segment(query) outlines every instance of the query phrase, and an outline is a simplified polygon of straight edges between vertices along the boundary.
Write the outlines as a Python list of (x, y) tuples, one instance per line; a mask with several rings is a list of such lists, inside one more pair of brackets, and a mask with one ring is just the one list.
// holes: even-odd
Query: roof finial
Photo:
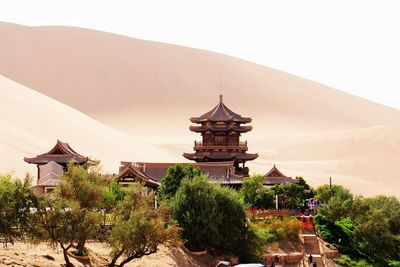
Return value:
[(220, 93), (219, 98), (219, 99), (222, 104), (223, 100), (223, 95), (221, 94)]

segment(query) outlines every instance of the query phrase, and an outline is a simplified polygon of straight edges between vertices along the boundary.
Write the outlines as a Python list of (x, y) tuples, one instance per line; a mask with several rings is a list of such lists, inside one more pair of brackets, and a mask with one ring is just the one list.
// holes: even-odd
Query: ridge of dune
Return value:
[[(163, 121), (169, 119), (180, 127), (186, 127), (190, 116), (203, 113), (215, 103), (220, 90), (220, 74), (222, 74), (222, 91), (227, 102), (234, 109), (253, 117), (258, 130), (263, 131), (262, 124), (269, 124), (271, 130), (284, 127), (288, 130), (303, 131), (346, 129), (394, 123), (400, 123), (400, 111), (374, 103), (299, 77), (233, 57), (207, 51), (174, 45), (136, 39), (124, 36), (93, 30), (61, 26), (28, 27), (9, 23), (0, 23), (0, 74), (1, 74), (75, 108), (102, 122), (130, 133), (139, 132), (146, 137), (146, 128), (157, 130), (149, 120)], [(145, 129), (134, 129), (126, 124), (127, 120), (134, 120)], [(167, 123), (160, 123), (167, 128)]]
[(69, 142), (73, 148), (81, 154), (102, 160), (103, 171), (111, 173), (118, 172), (119, 162), (123, 160), (142, 161), (157, 159), (174, 163), (177, 159), (144, 142), (138, 141), (89, 117), (74, 109), (0, 75), (0, 149), (1, 153), (0, 172), (6, 172), (14, 169), (18, 176), (24, 175), (25, 170), (36, 176), (36, 166), (30, 165), (23, 161), (23, 157), (31, 157), (46, 152), (51, 149), (57, 139)]
[[(211, 109), (218, 102), (218, 94), (222, 91), (226, 105), (239, 114), (253, 118), (253, 130), (241, 138), (248, 141), (250, 153), (259, 153), (260, 157), (248, 164), (252, 172), (265, 173), (275, 164), (289, 176), (303, 175), (314, 186), (327, 182), (330, 176), (335, 181), (349, 187), (356, 193), (371, 195), (388, 193), (400, 197), (400, 168), (398, 162), (398, 152), (400, 148), (400, 111), (346, 93), (303, 78), (226, 55), (174, 45), (142, 40), (100, 31), (61, 26), (30, 27), (0, 22), (0, 75), (3, 75), (70, 106), (99, 121), (127, 134), (136, 141), (153, 143), (160, 152), (159, 158), (148, 152), (148, 161), (168, 161), (169, 154), (178, 162), (183, 162), (182, 152), (192, 152), (193, 141), (201, 137), (188, 130), (190, 116), (199, 116)], [(54, 144), (54, 140), (45, 141), (38, 131), (32, 138), (30, 132), (19, 131), (29, 142), (18, 145), (19, 150), (37, 146), (37, 140), (41, 141), (40, 148)], [(87, 153), (97, 154), (86, 143)], [(16, 123), (9, 121), (6, 128), (12, 129)], [(131, 150), (140, 154), (142, 150), (138, 147)], [(120, 154), (116, 161), (127, 159)], [(79, 146), (85, 146), (85, 142), (77, 140)], [(75, 147), (75, 138), (68, 140)], [(114, 140), (103, 137), (103, 142)], [(124, 143), (121, 138), (119, 145)], [(220, 88), (220, 73), (222, 79)]]

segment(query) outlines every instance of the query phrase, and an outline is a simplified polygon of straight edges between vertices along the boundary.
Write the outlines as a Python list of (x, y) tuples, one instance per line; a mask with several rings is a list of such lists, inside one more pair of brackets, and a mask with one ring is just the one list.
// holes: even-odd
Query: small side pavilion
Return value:
[(74, 164), (81, 165), (85, 164), (89, 162), (89, 158), (78, 153), (73, 149), (72, 149), (68, 143), (61, 142), (60, 140), (57, 140), (55, 146), (49, 151), (43, 154), (38, 155), (35, 157), (29, 158), (25, 157), (24, 161), (30, 164), (36, 164), (38, 172), (37, 175), (37, 184), (34, 188), (34, 191), (39, 194), (47, 193), (53, 191), (59, 182), (59, 178), (63, 175), (66, 170), (68, 162), (72, 162)]
[(289, 184), (297, 184), (299, 181), (296, 179), (294, 179), (285, 175), (274, 165), (270, 171), (266, 174), (264, 180), (263, 179), (263, 184), (269, 187), (272, 187), (276, 185)]

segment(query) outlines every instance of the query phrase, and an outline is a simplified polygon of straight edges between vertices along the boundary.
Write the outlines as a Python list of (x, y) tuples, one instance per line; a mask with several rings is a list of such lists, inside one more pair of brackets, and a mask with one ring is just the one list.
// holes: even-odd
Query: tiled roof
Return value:
[(298, 183), (298, 180), (292, 178), (284, 175), (281, 171), (279, 171), (277, 167), (274, 165), (272, 169), (266, 174), (263, 183), (265, 185), (271, 186), (283, 184), (294, 184)]
[(38, 155), (32, 158), (24, 158), (24, 161), (31, 164), (40, 164), (38, 165), (46, 164), (51, 161), (57, 162), (58, 163), (65, 164), (71, 161), (71, 162), (80, 164), (84, 163), (88, 161), (88, 157), (85, 157), (79, 154), (74, 150), (70, 147), (68, 143), (61, 142), (59, 139), (56, 144), (51, 150), (46, 153)]
[(159, 187), (160, 183), (141, 170), (141, 168), (131, 163), (123, 162), (125, 163), (124, 165), (120, 167), (120, 173), (114, 178), (120, 181), (122, 181), (127, 178), (134, 178), (135, 180), (139, 180), (145, 183), (146, 186), (155, 187)]
[(252, 154), (241, 152), (231, 152), (219, 151), (205, 152), (207, 151), (201, 152), (199, 151), (195, 153), (184, 153), (183, 156), (188, 159), (193, 160), (201, 160), (206, 159), (217, 160), (232, 161), (236, 159), (237, 160), (253, 160), (257, 158), (259, 154)]
[(243, 123), (249, 123), (252, 121), (251, 118), (247, 117), (243, 117), (229, 109), (223, 102), (222, 99), (222, 95), (220, 95), (220, 102), (213, 109), (199, 117), (192, 117), (191, 120), (194, 123), (199, 123), (209, 121), (214, 121), (214, 122), (218, 121), (222, 122), (233, 121)]
[(143, 174), (154, 179), (154, 180), (159, 181), (165, 176), (169, 167), (172, 167), (177, 164), (184, 166), (191, 165), (202, 170), (205, 174), (209, 176), (209, 180), (215, 182), (220, 182), (224, 184), (241, 184), (243, 177), (234, 174), (234, 170), (233, 161), (229, 161), (225, 162), (215, 162), (189, 163), (160, 163), (138, 162), (134, 163), (126, 162), (121, 162), (120, 172), (127, 164), (131, 164), (138, 167)]

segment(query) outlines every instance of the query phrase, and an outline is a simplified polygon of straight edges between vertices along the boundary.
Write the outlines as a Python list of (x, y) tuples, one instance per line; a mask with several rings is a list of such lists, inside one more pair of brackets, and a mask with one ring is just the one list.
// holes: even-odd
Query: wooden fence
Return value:
[(297, 213), (293, 214), (291, 214), (288, 210), (284, 209), (285, 210), (248, 210), (248, 217), (251, 219), (262, 219), (270, 217), (277, 217), (281, 216), (284, 217), (294, 215), (298, 215)]

